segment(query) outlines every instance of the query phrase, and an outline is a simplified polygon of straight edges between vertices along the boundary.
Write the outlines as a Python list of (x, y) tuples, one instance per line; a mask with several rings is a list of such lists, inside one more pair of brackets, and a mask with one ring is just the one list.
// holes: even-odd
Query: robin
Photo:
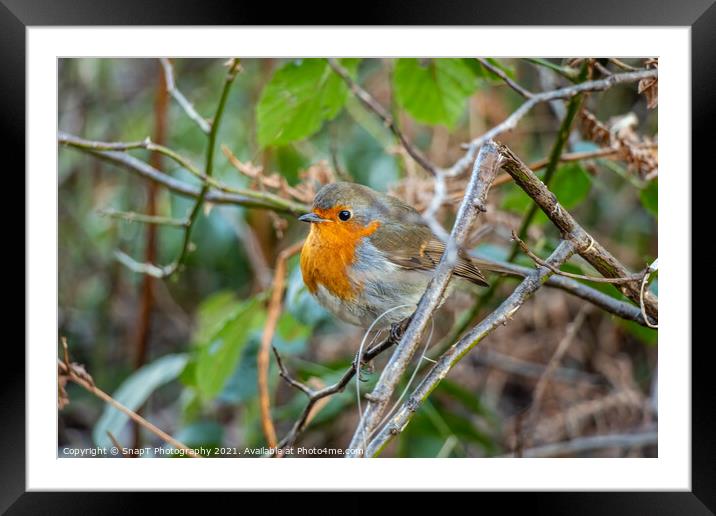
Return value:
[[(445, 249), (445, 244), (436, 237), (426, 222), (416, 210), (397, 198), (377, 192), (365, 186), (346, 182), (337, 182), (323, 186), (315, 196), (311, 212), (301, 216), (297, 219), (311, 224), (310, 231), (301, 251), (300, 263), (303, 280), (309, 290), (325, 308), (344, 321), (367, 328), (380, 318), (385, 325), (394, 325), (411, 317)], [(488, 286), (486, 279), (470, 257), (460, 249), (454, 275), (481, 286)]]

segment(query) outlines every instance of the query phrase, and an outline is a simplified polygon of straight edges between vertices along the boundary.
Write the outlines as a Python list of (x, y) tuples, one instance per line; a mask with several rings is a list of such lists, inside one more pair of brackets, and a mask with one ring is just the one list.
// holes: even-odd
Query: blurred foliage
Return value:
[[(145, 225), (101, 217), (99, 209), (144, 212), (148, 194), (146, 182), (86, 154), (62, 148), (59, 153), (59, 333), (68, 337), (73, 359), (86, 365), (98, 385), (190, 446), (264, 446), (259, 420), (256, 361), (269, 291), (259, 282), (255, 259), (271, 269), (279, 250), (303, 237), (306, 228), (290, 220), (279, 235), (268, 213), (234, 206), (206, 206), (192, 234), (193, 250), (180, 274), (154, 285), (148, 363), (133, 371), (141, 277), (120, 265), (112, 255), (117, 248), (139, 259), (146, 253)], [(231, 91), (217, 143), (226, 144), (238, 158), (280, 173), (294, 186), (310, 166), (323, 160), (346, 171), (356, 181), (383, 191), (422, 173), (397, 152), (394, 136), (350, 94), (345, 84), (322, 59), (247, 59)], [(474, 59), (402, 59), (343, 59), (340, 64), (400, 120), (403, 131), (437, 163), (448, 165), (464, 152), (460, 146), (501, 121), (520, 104), (519, 96)], [(412, 457), (498, 455), (508, 449), (505, 426), (519, 406), (524, 381), (513, 377), (496, 382), (488, 369), (467, 364), (443, 382), (387, 454)], [(156, 90), (161, 87), (161, 68), (156, 61), (139, 59), (61, 59), (59, 65), (59, 129), (93, 140), (133, 142), (154, 134)], [(602, 158), (559, 165), (551, 186), (559, 201), (631, 268), (640, 269), (657, 255), (657, 180), (642, 182), (621, 162)], [(289, 261), (285, 306), (273, 341), (294, 376), (315, 386), (336, 382), (350, 364), (363, 332), (342, 324), (320, 307), (304, 288), (296, 257)], [(594, 373), (591, 357), (596, 346), (627, 355), (645, 386), (655, 369), (655, 351), (656, 331), (599, 314), (573, 363)], [(109, 444), (107, 430), (128, 444), (131, 431), (124, 415), (70, 386), (71, 404), (60, 413), (60, 445)], [(215, 110), (225, 71), (219, 59), (174, 60), (175, 82), (200, 113), (208, 117)], [(355, 420), (355, 386), (352, 382), (344, 392), (331, 398), (313, 420), (302, 442), (345, 447)], [(504, 141), (527, 161), (548, 156), (560, 122), (549, 105), (538, 105)], [(502, 218), (489, 221), (499, 228), (477, 245), (478, 253), (505, 260), (511, 246), (503, 235), (516, 226), (532, 201), (512, 183), (490, 194)], [(639, 131), (652, 137), (656, 132), (656, 111), (648, 111), (632, 84), (586, 98), (590, 109), (603, 120), (632, 111), (639, 118)], [(174, 101), (169, 101), (167, 145), (200, 165), (206, 152), (206, 137)], [(269, 375), (274, 419), (280, 434), (287, 430), (305, 406), (305, 396), (281, 383), (273, 358)], [(517, 59), (488, 60), (531, 91), (543, 91), (546, 67)], [(542, 324), (555, 330), (546, 337), (533, 326), (513, 324), (545, 349), (552, 349), (563, 330), (553, 309), (545, 306)], [(556, 245), (559, 235), (540, 212), (528, 233), (536, 251), (545, 254)], [(182, 230), (162, 227), (158, 231), (157, 262), (168, 263), (180, 251)], [(156, 200), (159, 214), (184, 217), (192, 202), (159, 189)], [(249, 188), (255, 186), (216, 151), (215, 177), (230, 185)], [(446, 303), (447, 316), (436, 322), (436, 334), (445, 335), (451, 323), (467, 306)], [(194, 176), (165, 159), (161, 168), (178, 179), (196, 184)], [(570, 152), (596, 149), (574, 130), (567, 147)], [(513, 353), (535, 360), (534, 349), (515, 343)], [(360, 390), (368, 391), (378, 375), (367, 373)], [(587, 273), (590, 269), (575, 261), (564, 270)], [(610, 285), (592, 284), (607, 294), (621, 297)], [(132, 151), (139, 159), (149, 159), (146, 151)], [(603, 324), (615, 329), (606, 335)], [(517, 263), (532, 265), (522, 256)]]

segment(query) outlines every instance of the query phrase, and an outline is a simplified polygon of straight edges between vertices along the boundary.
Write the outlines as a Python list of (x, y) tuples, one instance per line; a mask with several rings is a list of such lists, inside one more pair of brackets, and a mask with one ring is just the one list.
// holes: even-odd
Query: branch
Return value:
[[(579, 298), (589, 302), (606, 311), (623, 319), (634, 321), (643, 326), (649, 326), (643, 317), (639, 308), (631, 304), (624, 302), (582, 283), (566, 277), (554, 275), (546, 281), (545, 286), (554, 288), (558, 288)], [(508, 262), (489, 260), (479, 257), (476, 261), (480, 268), (490, 270), (521, 277), (527, 277), (534, 269), (513, 264)]]
[(357, 449), (378, 424), (403, 373), (408, 368), (428, 321), (443, 299), (443, 294), (451, 277), (456, 261), (458, 251), (462, 246), (478, 213), (486, 211), (486, 199), (490, 186), (498, 171), (500, 160), (497, 144), (489, 141), (481, 150), (474, 164), (473, 172), (444, 253), (426, 290), (422, 297), (398, 346), (382, 373), (372, 393), (365, 397), (370, 400), (352, 439), (349, 448)]
[(171, 94), (187, 115), (191, 119), (196, 122), (200, 129), (206, 134), (210, 133), (211, 128), (210, 124), (196, 111), (192, 105), (175, 85), (172, 63), (166, 58), (160, 58), (159, 60), (163, 68), (167, 90)]
[(641, 282), (648, 271), (647, 267), (643, 272), (623, 277), (610, 278), (590, 276), (571, 273), (563, 271), (558, 268), (551, 265), (543, 260), (529, 249), (525, 242), (520, 239), (514, 231), (512, 231), (512, 237), (516, 242), (522, 251), (533, 260), (536, 264), (550, 268), (555, 274), (573, 279), (582, 280), (600, 283), (621, 284), (630, 283), (636, 281)]
[(129, 222), (137, 222), (141, 223), (171, 226), (186, 227), (188, 221), (169, 217), (141, 214), (141, 213), (121, 211), (110, 209), (105, 209), (98, 212), (101, 216), (128, 221)]
[(340, 65), (336, 59), (328, 58), (328, 65), (341, 77), (358, 100), (369, 110), (375, 113), (393, 133), (398, 139), (411, 157), (433, 176), (438, 175), (438, 168), (428, 160), (417, 147), (414, 146), (401, 132), (394, 119), (386, 109), (382, 107), (378, 101), (352, 79), (348, 71)]
[[(515, 156), (509, 148), (500, 144), (499, 149), (504, 159), (502, 166), (512, 177), (515, 183), (519, 186), (529, 195), (561, 232), (564, 238), (568, 239), (576, 245), (578, 253), (598, 271), (607, 278), (625, 278), (634, 276), (627, 269), (586, 231), (576, 221), (566, 210), (561, 207), (557, 199), (531, 170)], [(658, 318), (658, 298), (650, 292), (644, 292), (642, 297), (641, 281), (635, 279), (617, 287), (625, 296), (637, 304), (644, 304), (646, 314), (656, 322)]]
[(268, 382), (269, 356), (272, 339), (281, 314), (286, 272), (286, 265), (289, 258), (301, 250), (304, 241), (299, 241), (280, 252), (276, 261), (272, 292), (268, 308), (266, 321), (257, 358), (258, 384), (262, 429), (267, 442), (270, 448), (275, 448), (277, 444), (276, 434), (270, 411), (270, 396)]
[[(239, 60), (234, 58), (229, 60), (228, 67), (228, 71), (225, 77), (224, 83), (208, 137), (204, 175), (208, 177), (212, 177), (214, 159), (216, 138), (227, 100), (229, 91), (240, 68)], [(184, 261), (189, 252), (192, 230), (200, 212), (207, 194), (210, 188), (209, 184), (205, 182), (188, 217), (188, 225), (185, 230), (181, 248), (178, 256), (174, 262), (165, 268), (163, 277), (168, 277), (178, 270)]]
[(480, 58), (476, 58), (479, 63), (485, 68), (502, 79), (507, 85), (523, 97), (528, 99), (533, 97), (535, 95), (521, 86), (511, 79), (504, 71), (497, 67), (492, 65), (487, 59)]
[[(541, 267), (531, 272), (499, 307), (474, 327), (442, 355), (410, 396), (370, 442), (365, 450), (365, 456), (372, 457), (379, 453), (389, 441), (404, 429), (420, 405), (445, 377), (455, 364), (469, 351), (493, 331), (510, 320), (512, 316), (546, 281), (553, 273), (549, 268)], [(574, 243), (563, 240), (548, 260), (553, 265), (558, 266), (568, 260), (575, 251)]]
[(657, 444), (658, 440), (658, 433), (655, 427), (644, 432), (636, 433), (610, 434), (576, 438), (572, 440), (545, 445), (529, 449), (523, 452), (523, 457), (529, 458), (544, 457), (571, 456), (585, 452), (608, 448), (628, 448), (648, 446)]
[[(103, 160), (123, 167), (141, 177), (149, 179), (175, 193), (182, 196), (197, 199), (202, 189), (183, 181), (178, 180), (151, 166), (145, 162), (122, 152), (129, 149), (146, 148), (160, 152), (159, 147), (148, 141), (124, 143), (118, 142), (114, 143), (85, 140), (70, 134), (59, 132), (58, 139), (59, 143), (90, 154)], [(254, 190), (242, 189), (225, 186), (212, 178), (208, 178), (200, 171), (197, 177), (204, 182), (211, 181), (214, 188), (209, 190), (205, 197), (205, 201), (214, 204), (231, 204), (254, 208), (265, 209), (297, 215), (309, 211), (308, 207), (304, 204), (292, 201), (267, 192), (258, 192)], [(181, 166), (192, 172), (186, 165), (190, 161), (186, 160)], [(178, 162), (177, 158), (178, 154), (173, 153), (172, 159)], [(115, 148), (120, 150), (103, 150)]]
[[(313, 409), (319, 401), (343, 391), (350, 381), (356, 374), (358, 364), (356, 360), (337, 382), (332, 385), (316, 390), (292, 378), (284, 365), (279, 353), (274, 346), (273, 351), (276, 358), (280, 376), (291, 386), (301, 391), (309, 397), (308, 402), (298, 419), (284, 438), (279, 443), (277, 447), (281, 448), (293, 446), (301, 432), (305, 429)], [(381, 353), (398, 343), (397, 335), (391, 335), (382, 342), (368, 349), (361, 357), (362, 364), (367, 364)]]

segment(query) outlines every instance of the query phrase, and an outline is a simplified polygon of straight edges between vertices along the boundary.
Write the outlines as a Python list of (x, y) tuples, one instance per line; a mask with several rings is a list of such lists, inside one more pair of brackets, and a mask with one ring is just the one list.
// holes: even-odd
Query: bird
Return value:
[[(304, 283), (309, 291), (324, 308), (343, 321), (365, 328), (369, 327), (386, 328), (390, 326), (393, 332), (413, 314), (445, 250), (445, 244), (437, 237), (417, 210), (396, 197), (379, 192), (360, 184), (348, 182), (335, 182), (323, 186), (315, 195), (310, 212), (299, 216), (298, 220), (310, 224), (310, 231), (301, 249), (300, 267)], [(481, 271), (468, 254), (460, 248), (453, 275), (485, 288), (488, 283)]]

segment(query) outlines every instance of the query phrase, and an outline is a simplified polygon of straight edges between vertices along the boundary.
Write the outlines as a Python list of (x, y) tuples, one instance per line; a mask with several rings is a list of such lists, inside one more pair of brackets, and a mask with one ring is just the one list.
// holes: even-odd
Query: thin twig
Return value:
[(635, 71), (639, 69), (625, 63), (619, 59), (617, 58), (609, 58), (608, 60), (612, 63), (621, 68), (628, 71)]
[(574, 81), (579, 73), (578, 70), (572, 67), (559, 65), (545, 59), (535, 58), (526, 58), (525, 60), (531, 63), (545, 68), (555, 72), (558, 74), (571, 81)]
[(165, 58), (160, 58), (159, 60), (163, 68), (167, 89), (167, 90), (174, 98), (190, 119), (194, 121), (204, 133), (208, 134), (211, 128), (209, 122), (200, 115), (176, 86), (174, 77), (173, 68), (169, 59)]
[(403, 146), (413, 159), (432, 175), (437, 175), (437, 167), (428, 160), (419, 149), (412, 144), (403, 134), (391, 114), (371, 95), (353, 80), (348, 71), (335, 59), (329, 57), (328, 62), (329, 66), (341, 77), (358, 100), (368, 109), (376, 114), (399, 140)]
[[(308, 396), (308, 402), (301, 414), (285, 437), (278, 444), (279, 448), (289, 447), (294, 445), (298, 437), (305, 429), (310, 417), (318, 403), (328, 397), (343, 391), (348, 384), (355, 375), (359, 364), (355, 360), (336, 383), (316, 390), (292, 378), (285, 366), (277, 349), (272, 347), (279, 369), (280, 376), (291, 386), (301, 391)], [(368, 349), (362, 356), (362, 363), (366, 364), (388, 349), (397, 344), (399, 335), (391, 335), (383, 341)]]
[(599, 283), (622, 284), (630, 283), (636, 281), (641, 281), (648, 271), (648, 269), (641, 273), (634, 274), (624, 277), (609, 278), (605, 277), (599, 277), (570, 273), (555, 267), (543, 260), (529, 249), (525, 242), (521, 240), (513, 229), (512, 237), (517, 243), (521, 250), (537, 264), (543, 266), (549, 267), (555, 274), (578, 280), (582, 280)]
[(612, 75), (612, 72), (603, 65), (598, 61), (595, 60), (593, 63), (594, 68), (598, 70), (602, 75), (607, 76)]
[(183, 227), (187, 227), (188, 221), (169, 217), (143, 214), (142, 213), (121, 211), (110, 209), (104, 209), (97, 212), (102, 216), (133, 222), (170, 226)]
[(58, 359), (58, 374), (66, 377), (67, 379), (80, 386), (92, 394), (126, 415), (131, 419), (161, 439), (177, 449), (183, 450), (188, 455), (192, 457), (198, 457), (196, 452), (157, 427), (122, 404), (117, 401), (108, 394), (97, 387), (81, 366), (69, 362), (69, 358), (66, 345), (66, 339), (63, 338), (64, 356), (63, 360)]
[(480, 64), (491, 72), (499, 77), (511, 88), (523, 97), (528, 99), (533, 97), (535, 95), (524, 88), (511, 79), (503, 70), (493, 65), (486, 59), (480, 58), (476, 58)]
[(270, 395), (268, 381), (269, 360), (271, 343), (281, 314), (286, 272), (286, 266), (288, 259), (300, 251), (303, 245), (302, 240), (281, 251), (278, 256), (276, 262), (272, 289), (272, 293), (267, 312), (267, 317), (261, 341), (257, 359), (259, 400), (262, 429), (267, 442), (270, 448), (275, 448), (277, 444), (276, 434), (270, 411)]
[(654, 260), (652, 264), (648, 266), (641, 281), (639, 301), (640, 310), (643, 317), (646, 322), (647, 326), (654, 329), (658, 329), (658, 324), (652, 323), (649, 319), (647, 315), (645, 304), (645, 288), (652, 273), (658, 271), (658, 260)]

